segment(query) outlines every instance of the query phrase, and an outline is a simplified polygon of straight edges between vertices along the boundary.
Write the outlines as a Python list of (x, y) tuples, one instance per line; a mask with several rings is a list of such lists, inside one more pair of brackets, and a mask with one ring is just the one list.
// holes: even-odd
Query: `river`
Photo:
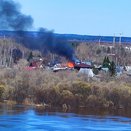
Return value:
[(49, 131), (131, 131), (131, 118), (130, 116), (123, 113), (116, 113), (118, 114), (103, 112), (103, 113), (91, 111), (80, 111), (68, 112), (56, 111), (33, 108), (34, 107), (22, 106), (19, 105), (15, 106), (9, 106), (4, 105), (0, 106), (0, 131)]

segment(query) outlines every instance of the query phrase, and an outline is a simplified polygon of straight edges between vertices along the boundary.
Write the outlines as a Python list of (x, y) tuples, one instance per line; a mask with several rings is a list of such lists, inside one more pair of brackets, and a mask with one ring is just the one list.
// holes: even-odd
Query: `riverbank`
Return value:
[(81, 115), (85, 116), (89, 115), (104, 116), (120, 116), (127, 117), (131, 118), (131, 114), (130, 109), (110, 109), (94, 108), (88, 108), (84, 107), (74, 108), (68, 109), (66, 110), (60, 107), (48, 107), (38, 106), (32, 105), (14, 104), (0, 103), (0, 110), (11, 110), (19, 112), (19, 113), (22, 112), (30, 110), (33, 110), (39, 114), (44, 114), (48, 112), (49, 113), (72, 113)]
[(112, 129), (122, 130), (126, 130), (129, 131), (131, 127), (131, 115), (126, 114), (121, 111), (113, 112), (109, 112), (101, 110), (98, 110), (100, 111), (94, 109), (90, 110), (85, 109), (81, 110), (77, 109), (78, 110), (72, 110), (65, 112), (63, 110), (53, 109), (48, 109), (36, 108), (29, 106), (18, 105), (10, 106), (5, 105), (1, 106), (0, 104), (0, 121), (2, 121), (0, 124), (0, 130), (4, 131), (5, 130), (10, 130), (10, 129), (14, 131), (17, 130), (66, 130), (83, 130), (81, 131), (88, 130), (105, 130), (112, 131)]
[(87, 78), (87, 76), (78, 76), (77, 73), (69, 71), (64, 72), (58, 72), (56, 73), (44, 70), (39, 70), (29, 71), (10, 69), (12, 70), (1, 70), (0, 73), (0, 98), (2, 102), (7, 102), (7, 104), (16, 104), (33, 105), (39, 107), (49, 107), (51, 108), (56, 107), (60, 107), (66, 110), (75, 108), (76, 109), (82, 107), (91, 108), (95, 108), (100, 109), (98, 108), (109, 109), (126, 109), (131, 107), (131, 83), (127, 81), (120, 79), (114, 79), (116, 78), (106, 81), (101, 81), (101, 82), (90, 80), (92, 79)]

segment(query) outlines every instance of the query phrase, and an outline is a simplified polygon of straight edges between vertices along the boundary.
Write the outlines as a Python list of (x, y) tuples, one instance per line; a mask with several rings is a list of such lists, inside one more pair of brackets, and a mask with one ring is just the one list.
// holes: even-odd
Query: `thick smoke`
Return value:
[(57, 36), (51, 31), (46, 30), (44, 29), (40, 29), (38, 35), (37, 42), (39, 42), (39, 47), (46, 50), (47, 48), (50, 52), (63, 56), (65, 56), (67, 59), (72, 60), (73, 58), (74, 51), (72, 47), (65, 38), (61, 38)]
[(40, 30), (34, 34), (33, 32), (27, 32), (27, 30), (31, 28), (33, 23), (33, 20), (31, 16), (28, 16), (21, 13), (20, 9), (20, 5), (12, 0), (0, 0), (0, 30), (11, 30), (15, 31), (15, 35), (14, 36), (17, 41), (22, 43), (23, 44), (27, 47), (33, 49), (37, 49), (41, 51), (44, 55), (47, 51), (63, 56), (67, 57), (66, 58), (71, 60), (73, 57), (73, 53), (74, 53), (73, 49), (64, 38), (56, 37), (56, 35), (51, 31), (49, 31), (43, 28), (40, 28)]
[(32, 27), (33, 21), (32, 17), (30, 16), (25, 15), (20, 12), (20, 5), (16, 3), (12, 0), (0, 0), (0, 29), (5, 30), (13, 30), (17, 31), (22, 30), (26, 30)]

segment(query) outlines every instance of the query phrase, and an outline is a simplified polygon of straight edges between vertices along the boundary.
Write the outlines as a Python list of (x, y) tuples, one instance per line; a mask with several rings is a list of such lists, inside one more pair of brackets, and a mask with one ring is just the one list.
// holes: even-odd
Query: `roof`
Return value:
[(74, 68), (93, 68), (93, 66), (89, 63), (82, 62), (78, 63), (75, 63)]

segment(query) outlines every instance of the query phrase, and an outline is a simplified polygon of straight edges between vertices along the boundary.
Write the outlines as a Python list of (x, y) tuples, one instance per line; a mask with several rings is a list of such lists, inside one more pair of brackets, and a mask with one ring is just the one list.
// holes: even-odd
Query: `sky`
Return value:
[(30, 15), (33, 17), (34, 21), (34, 28), (31, 30), (36, 30), (40, 27), (46, 28), (49, 30), (55, 30), (53, 31), (57, 33), (68, 34), (78, 34), (87, 35), (114, 36), (112, 35), (119, 36), (120, 34), (123, 36), (130, 36), (131, 38), (131, 0), (13, 0), (20, 3), (21, 5), (21, 11), (25, 14)]

